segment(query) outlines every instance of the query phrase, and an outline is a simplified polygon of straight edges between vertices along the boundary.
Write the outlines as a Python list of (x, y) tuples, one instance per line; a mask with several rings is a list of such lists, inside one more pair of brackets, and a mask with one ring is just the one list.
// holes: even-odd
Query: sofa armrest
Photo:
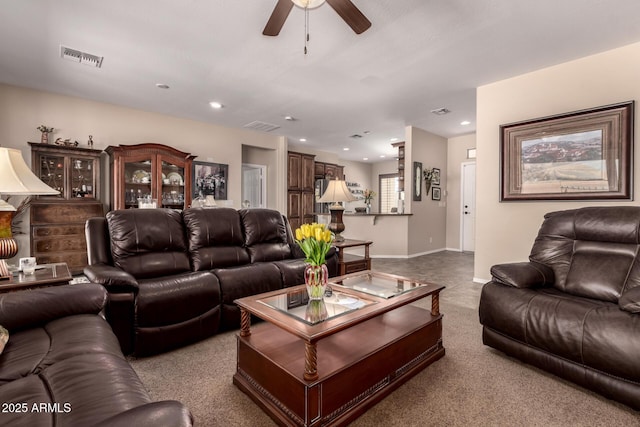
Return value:
[(177, 401), (159, 401), (136, 407), (111, 417), (96, 425), (96, 427), (128, 427), (132, 426), (141, 427), (155, 427), (160, 426), (183, 427), (189, 427), (193, 425), (193, 419), (189, 410), (181, 403)]
[(555, 277), (553, 270), (549, 267), (540, 263), (530, 262), (515, 263), (501, 264), (492, 266), (490, 271), (494, 281), (506, 285), (518, 288), (527, 288), (549, 286), (554, 283)]
[(132, 275), (114, 266), (103, 264), (88, 265), (84, 269), (84, 273), (91, 282), (103, 285), (109, 292), (118, 293), (132, 292), (137, 293), (138, 283)]
[(625, 291), (621, 296), (618, 301), (619, 307), (623, 310), (632, 313), (640, 313), (640, 285), (631, 289)]
[(0, 324), (11, 331), (29, 328), (44, 324), (56, 319), (68, 316), (82, 314), (97, 314), (101, 312), (107, 301), (107, 294), (103, 286), (91, 284), (66, 285), (18, 291), (0, 294)]

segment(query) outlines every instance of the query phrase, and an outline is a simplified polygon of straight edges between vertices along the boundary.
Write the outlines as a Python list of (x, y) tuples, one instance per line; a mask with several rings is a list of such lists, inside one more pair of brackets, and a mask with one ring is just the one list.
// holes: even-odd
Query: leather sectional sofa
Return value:
[(631, 407), (640, 411), (640, 207), (591, 207), (550, 213), (546, 215), (530, 254), (529, 262), (496, 265), (491, 268), (492, 280), (483, 286), (480, 302), (479, 314), (483, 329), (483, 343), (503, 352)]
[[(304, 283), (304, 254), (295, 242), (288, 221), (279, 211), (266, 209), (190, 208), (181, 212), (168, 209), (136, 209), (111, 211), (103, 218), (91, 218), (86, 225), (86, 233), (89, 265), (85, 268), (85, 274), (92, 282), (104, 285), (109, 293), (106, 315), (116, 334), (125, 353), (134, 352), (137, 356), (153, 354), (203, 339), (223, 330), (238, 328), (240, 324), (240, 313), (234, 299)], [(337, 274), (337, 255), (333, 249), (327, 259), (330, 276)]]
[(190, 426), (194, 423), (189, 410), (177, 401), (153, 402), (142, 383), (121, 352), (119, 344), (108, 323), (99, 315), (107, 299), (107, 293), (102, 286), (94, 284), (78, 284), (19, 291), (0, 294), (0, 322), (9, 332), (9, 340), (0, 355), (0, 425), (7, 426), (144, 426)]

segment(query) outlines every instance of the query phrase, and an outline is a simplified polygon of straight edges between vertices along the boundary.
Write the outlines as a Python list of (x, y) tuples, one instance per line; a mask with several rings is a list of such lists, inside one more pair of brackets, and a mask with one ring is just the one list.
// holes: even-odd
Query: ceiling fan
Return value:
[(270, 36), (277, 36), (281, 30), (294, 4), (306, 10), (316, 8), (327, 2), (353, 30), (356, 34), (360, 34), (365, 31), (371, 26), (371, 22), (362, 13), (350, 0), (278, 0), (273, 12), (263, 31), (263, 35)]

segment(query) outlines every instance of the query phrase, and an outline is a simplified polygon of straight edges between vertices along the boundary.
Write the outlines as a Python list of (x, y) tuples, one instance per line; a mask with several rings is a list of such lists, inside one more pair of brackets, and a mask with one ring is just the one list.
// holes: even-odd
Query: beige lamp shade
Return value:
[(56, 195), (60, 192), (50, 187), (40, 180), (31, 170), (24, 161), (20, 150), (0, 147), (0, 195)]
[[(0, 147), (0, 195), (56, 195), (60, 192), (53, 189), (40, 180), (25, 163), (20, 150)], [(4, 260), (15, 256), (18, 252), (18, 244), (12, 236), (11, 226), (13, 217), (16, 210), (12, 205), (1, 199), (0, 200), (0, 279), (5, 279), (11, 276), (8, 268)]]
[(345, 202), (358, 200), (350, 191), (347, 187), (345, 181), (336, 179), (330, 181), (325, 192), (318, 200), (318, 202), (323, 203), (327, 202), (332, 203)]

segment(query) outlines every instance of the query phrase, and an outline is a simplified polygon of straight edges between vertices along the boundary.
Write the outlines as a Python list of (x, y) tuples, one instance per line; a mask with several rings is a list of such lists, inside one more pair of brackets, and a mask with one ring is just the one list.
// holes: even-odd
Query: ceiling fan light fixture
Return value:
[(325, 3), (325, 0), (291, 0), (295, 5), (301, 8), (306, 9), (313, 9), (318, 7)]

